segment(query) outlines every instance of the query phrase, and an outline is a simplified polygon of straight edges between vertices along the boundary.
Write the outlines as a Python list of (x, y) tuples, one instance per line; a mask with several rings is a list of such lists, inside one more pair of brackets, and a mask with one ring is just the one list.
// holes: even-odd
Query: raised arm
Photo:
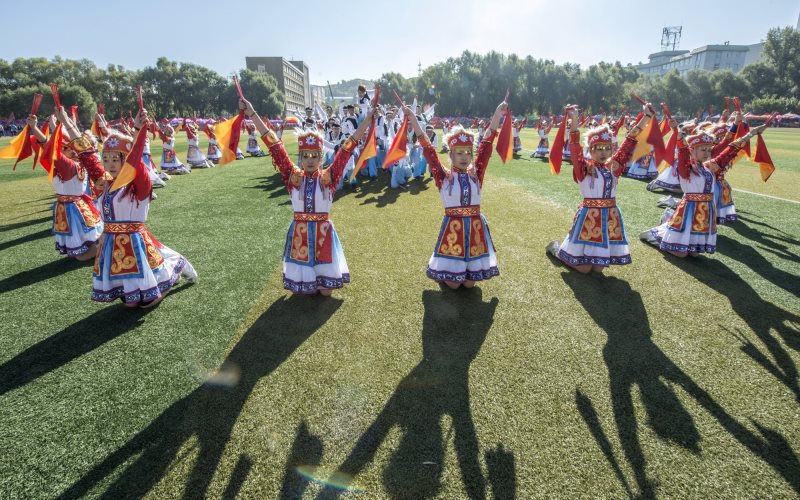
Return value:
[(497, 107), (491, 119), (488, 127), (484, 133), (478, 147), (474, 164), (477, 176), (481, 185), (483, 180), (488, 163), (492, 153), (493, 142), (498, 133), (500, 126), (500, 119), (505, 114), (508, 107), (507, 102), (503, 101)]
[(269, 150), (273, 165), (280, 173), (286, 187), (290, 188), (290, 178), (293, 171), (296, 167), (290, 159), (282, 142), (272, 129), (268, 128), (249, 101), (240, 98), (239, 109), (244, 111), (246, 116), (252, 120), (259, 131), (263, 141)]
[(712, 159), (704, 163), (704, 166), (716, 174), (720, 169), (724, 173), (729, 167), (732, 161), (736, 156), (741, 148), (754, 136), (762, 134), (768, 125), (766, 123), (758, 127), (753, 128), (743, 136), (732, 142), (721, 152)]
[(337, 185), (357, 143), (366, 133), (368, 128), (372, 122), (374, 117), (378, 117), (378, 107), (370, 111), (367, 116), (362, 122), (351, 137), (346, 139), (342, 144), (335, 156), (330, 167), (327, 169), (331, 178), (331, 185), (334, 189)]
[(570, 121), (569, 144), (571, 159), (573, 166), (573, 177), (576, 182), (581, 182), (585, 177), (587, 173), (587, 165), (580, 142), (579, 117), (578, 109), (575, 107), (571, 107), (568, 112)]
[(641, 132), (654, 117), (654, 111), (649, 102), (643, 106), (643, 111), (644, 115), (641, 121), (633, 127), (629, 129), (624, 140), (612, 157), (608, 161), (607, 166), (615, 176), (620, 176), (624, 169), (624, 165), (629, 161), (637, 143), (637, 138)]
[(441, 189), (443, 181), (449, 174), (442, 165), (435, 148), (431, 143), (411, 109), (408, 105), (403, 105), (402, 110), (412, 127), (413, 132), (417, 137), (423, 149), (423, 153), (433, 176), (437, 189)]
[[(74, 122), (62, 106), (56, 108), (55, 114), (57, 119), (62, 123), (62, 133), (66, 135), (70, 142), (69, 146), (78, 156), (80, 163), (87, 171), (90, 177), (93, 181), (105, 176), (105, 172), (103, 168), (95, 146), (87, 134), (82, 134)], [(55, 145), (55, 147), (60, 147), (60, 145)]]

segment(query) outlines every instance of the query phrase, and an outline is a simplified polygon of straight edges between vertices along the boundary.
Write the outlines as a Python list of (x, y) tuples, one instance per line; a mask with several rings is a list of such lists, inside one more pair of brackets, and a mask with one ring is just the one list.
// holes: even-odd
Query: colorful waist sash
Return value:
[(314, 213), (298, 212), (294, 212), (294, 221), (306, 222), (310, 222), (327, 221), (329, 214), (327, 213)]
[(480, 208), (479, 204), (474, 206), (456, 207), (449, 208), (445, 208), (445, 215), (449, 217), (465, 217), (480, 216)]
[(709, 202), (713, 200), (713, 193), (688, 193), (684, 194), (685, 201), (700, 202)]
[(142, 222), (126, 222), (122, 223), (106, 222), (104, 226), (104, 232), (111, 234), (131, 234), (145, 231), (145, 224)]
[(584, 198), (582, 205), (583, 207), (592, 208), (611, 208), (616, 206), (616, 198)]
[(74, 196), (70, 195), (57, 195), (57, 200), (55, 200), (59, 203), (63, 203), (76, 202), (82, 199), (81, 195)]

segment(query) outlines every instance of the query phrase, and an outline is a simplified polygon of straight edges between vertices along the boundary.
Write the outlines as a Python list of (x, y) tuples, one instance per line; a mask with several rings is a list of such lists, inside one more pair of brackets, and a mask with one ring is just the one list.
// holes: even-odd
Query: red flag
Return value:
[(674, 130), (668, 141), (668, 142), (665, 148), (665, 154), (662, 163), (658, 164), (658, 169), (659, 173), (673, 165), (675, 161), (675, 151), (677, 143), (677, 138), (678, 132)]
[(404, 115), (404, 119), (400, 127), (397, 132), (384, 160), (383, 169), (387, 169), (392, 164), (404, 158), (407, 152), (407, 144), (408, 138), (407, 129), (408, 119)]
[(560, 174), (560, 172), (563, 156), (563, 150), (565, 143), (565, 138), (567, 119), (567, 113), (569, 109), (568, 107), (564, 112), (564, 116), (560, 125), (550, 150), (549, 161), (551, 173), (556, 174)]
[(666, 136), (666, 134), (670, 131), (669, 122), (668, 118), (665, 116), (662, 121), (660, 128), (662, 136)]
[(664, 160), (665, 154), (665, 147), (663, 139), (663, 135), (659, 129), (657, 120), (654, 115), (651, 120), (652, 125), (649, 131), (647, 141), (653, 148), (654, 152), (655, 164), (658, 165)]
[(236, 154), (240, 138), (242, 123), (244, 119), (244, 110), (240, 110), (237, 116), (223, 122), (216, 124), (214, 128), (214, 132), (217, 137), (218, 142), (222, 155), (218, 165), (223, 165), (236, 159)]
[(377, 156), (376, 137), (375, 127), (371, 126), (365, 145), (356, 161), (355, 169), (351, 177), (353, 180), (369, 159)]
[(146, 167), (142, 158), (145, 146), (145, 142), (147, 137), (147, 127), (142, 127), (138, 132), (135, 138), (133, 146), (131, 150), (126, 157), (124, 165), (111, 186), (110, 191), (114, 191), (123, 187), (134, 181), (136, 177), (143, 176), (149, 178)]
[(55, 170), (54, 165), (61, 152), (62, 144), (62, 123), (59, 122), (44, 147), (40, 159), (40, 163), (44, 169), (48, 172), (50, 181), (52, 181)]
[[(747, 141), (740, 150), (737, 154), (733, 161), (737, 162), (744, 157), (753, 158), (751, 151), (751, 146), (750, 141)], [(749, 131), (749, 127), (746, 123), (742, 122), (737, 126), (737, 130), (734, 137), (734, 141), (746, 135)]]
[(756, 149), (752, 160), (759, 165), (761, 177), (765, 183), (776, 169), (767, 149), (766, 145), (761, 134), (759, 134), (757, 140)]
[(496, 149), (504, 165), (510, 157), (511, 158), (513, 154), (513, 132), (512, 117), (509, 109), (507, 108), (503, 124), (499, 134)]

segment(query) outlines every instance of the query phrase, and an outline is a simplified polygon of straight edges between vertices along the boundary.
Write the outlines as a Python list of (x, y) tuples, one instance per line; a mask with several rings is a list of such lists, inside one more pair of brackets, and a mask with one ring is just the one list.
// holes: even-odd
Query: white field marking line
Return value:
[(733, 188), (733, 191), (738, 192), (759, 196), (765, 197), (777, 200), (796, 204), (800, 204), (800, 201), (793, 200), (760, 193), (753, 192), (737, 188)]

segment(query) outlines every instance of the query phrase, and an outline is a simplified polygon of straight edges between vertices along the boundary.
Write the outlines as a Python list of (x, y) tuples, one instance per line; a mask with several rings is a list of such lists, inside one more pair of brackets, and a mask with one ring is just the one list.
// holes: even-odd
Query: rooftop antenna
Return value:
[(421, 76), (422, 70), (421, 61), (419, 61), (418, 64), (418, 76)]
[(661, 45), (661, 49), (665, 51), (670, 50), (674, 51), (679, 47), (682, 30), (682, 26), (669, 26), (663, 28), (662, 33)]

